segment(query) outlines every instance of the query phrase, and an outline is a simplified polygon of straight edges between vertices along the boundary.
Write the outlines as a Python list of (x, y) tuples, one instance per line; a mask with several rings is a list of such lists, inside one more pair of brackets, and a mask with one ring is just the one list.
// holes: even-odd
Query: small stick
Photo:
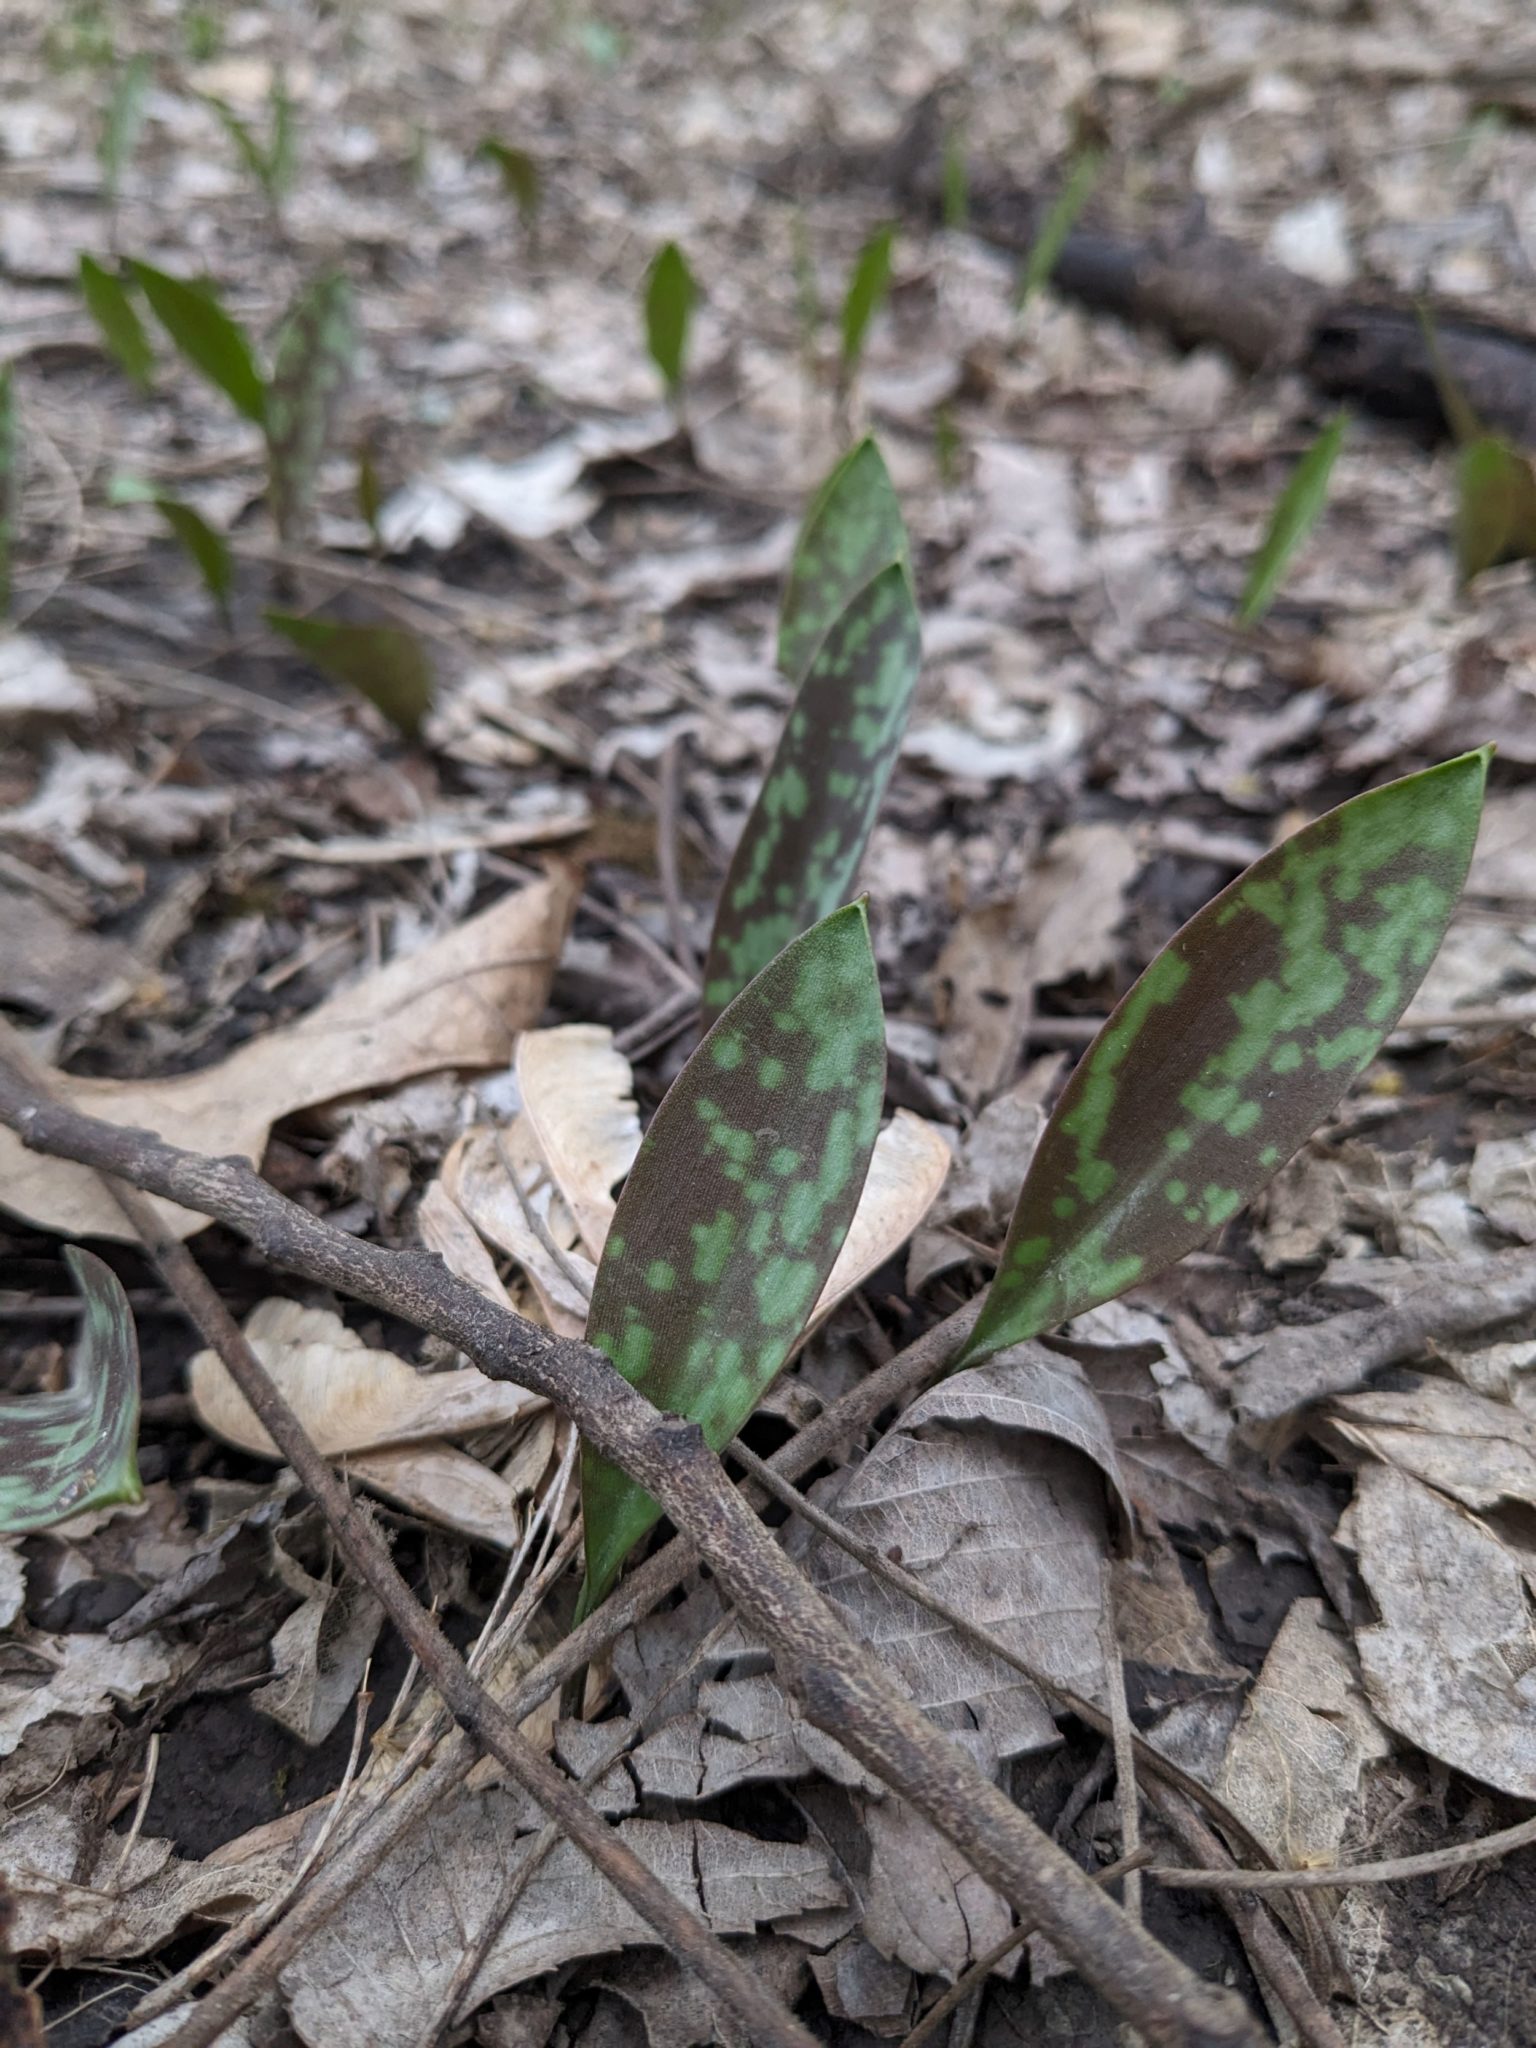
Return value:
[(1156, 1866), (1149, 1872), (1158, 1883), (1177, 1889), (1269, 1893), (1402, 1882), (1496, 1859), (1536, 1843), (1535, 1815), (1504, 1830), (1480, 1838), (1427, 1851), (1369, 1863), (1253, 1872), (1239, 1869), (1221, 1870)]
[[(1101, 1635), (1116, 1779), (1116, 1805), (1121, 1831), (1123, 1856), (1132, 1858), (1140, 1847), (1139, 1803), (1136, 1780), (1135, 1733), (1130, 1718), (1123, 1663), (1116, 1626), (1111, 1569), (1106, 1558), (1102, 1573)], [(1128, 1875), (1121, 1899), (1128, 1915), (1137, 1921), (1142, 1917), (1142, 1877), (1138, 1866)]]
[(156, 1778), (160, 1751), (160, 1737), (158, 1731), (148, 1737), (144, 1772), (131, 1823), (109, 1880), (109, 1887), (115, 1889), (141, 1833)]

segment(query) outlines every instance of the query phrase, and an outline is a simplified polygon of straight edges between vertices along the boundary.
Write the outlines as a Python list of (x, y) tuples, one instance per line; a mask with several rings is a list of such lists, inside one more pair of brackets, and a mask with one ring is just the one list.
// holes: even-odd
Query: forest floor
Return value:
[[(888, 1019), (891, 1105), (955, 1155), (944, 1184), (771, 1393), (748, 1438), (763, 1451), (986, 1283), (1041, 1122), (1098, 1025), (1173, 931), (1279, 838), (1357, 792), (1491, 740), (1499, 749), (1467, 896), (1411, 1010), (1326, 1126), (1204, 1251), (1071, 1327), (1136, 1540), (1114, 1541), (1098, 1478), (1061, 1434), (914, 1421), (906, 1442), (953, 1458), (903, 1501), (866, 1482), (861, 1525), (1081, 1693), (1125, 1682), (1135, 1725), (1284, 1865), (1355, 1864), (1469, 1843), (1536, 1812), (1536, 1325), (1520, 1270), (1536, 1238), (1536, 594), (1526, 562), (1457, 585), (1454, 450), (1400, 421), (1352, 414), (1322, 514), (1258, 625), (1234, 617), (1279, 491), (1336, 408), (1294, 371), (1258, 372), (1018, 283), (1020, 258), (971, 231), (955, 174), (947, 226), (909, 214), (870, 165), (941, 85), (950, 165), (1055, 190), (1094, 141), (1093, 216), (1149, 240), (1219, 232), (1320, 285), (1527, 322), (1536, 270), (1536, 40), (1517, 0), (878, 6), (297, 0), (228, 10), (162, 0), (10, 0), (0, 55), (0, 336), (19, 415), (10, 626), (0, 644), (0, 1010), (87, 1108), (209, 1154), (246, 1153), (283, 1192), (362, 1238), (435, 1247), (524, 1312), (567, 1327), (579, 1232), (547, 1134), (561, 1132), (599, 1206), (697, 1038), (693, 999), (722, 875), (785, 715), (773, 623), (799, 514), (854, 433), (876, 435), (909, 523), (926, 656), (915, 711), (862, 871)], [(411, 1740), (441, 1743), (432, 1697), (302, 1493), (188, 1368), (199, 1342), (96, 1182), (0, 1137), (0, 1383), (13, 1396), (60, 1384), (78, 1314), (62, 1248), (86, 1241), (127, 1286), (143, 1355), (142, 1502), (0, 1545), (0, 1868), (51, 2048), (92, 2048), (197, 1992), (196, 1959), (227, 1925), (290, 1909), (348, 1833), (386, 1811)], [(1011, 1910), (905, 1804), (803, 1732), (753, 1654), (698, 1579), (529, 1725), (568, 1769), (682, 1668), (596, 1801), (826, 2041), (896, 2042), (1012, 1924)], [(230, 2042), (683, 2048), (721, 2038), (708, 2002), (566, 1844), (497, 1920), (540, 1819), (481, 1767), (261, 1990)], [(469, 1645), (527, 1581), (512, 1676), (569, 1626), (578, 1577), (549, 1563), (576, 1509), (570, 1424), (515, 1396), (406, 1427), (457, 1360), (441, 1344), (267, 1268), (217, 1226), (189, 1240), (227, 1304), (337, 1385), (378, 1387), (379, 1426), (338, 1446), (420, 1596)], [(1398, 1883), (1344, 1886), (1277, 1909), (1316, 2001), (1301, 2034), (1213, 1895), (1144, 1884), (1151, 1929), (1293, 2038), (1444, 2048), (1536, 2044), (1536, 1845)], [(278, 546), (258, 429), (157, 337), (143, 391), (108, 356), (75, 282), (81, 254), (208, 278), (252, 335), (270, 339), (303, 281), (334, 267), (351, 282), (359, 340), (305, 537)], [(1085, 1869), (1122, 1853), (1109, 1743), (953, 1634), (895, 1662), (909, 1686)], [(270, 607), (404, 630), (431, 661), (435, 699), (413, 741), (270, 629)], [(1035, 1940), (946, 2021), (954, 2047), (1122, 2039), (1107, 2008)], [(675, 240), (700, 291), (677, 414), (645, 346), (646, 268)], [(848, 391), (839, 391), (839, 308), (858, 251), (895, 219), (892, 278)], [(1487, 1285), (1487, 1312), (1380, 1362), (1370, 1333), (1454, 1280)], [(226, 536), (235, 572), (226, 618), (151, 500), (161, 494)], [(532, 1234), (504, 1170), (503, 1125), (548, 1226)], [(524, 208), (484, 142), (527, 154), (539, 192)], [(257, 175), (287, 96), (292, 175)], [(575, 1025), (540, 1065), (513, 1066), (516, 1037)], [(1009, 1564), (989, 1577), (966, 1545), (980, 1514)], [(870, 1581), (839, 1597), (871, 1633)], [(1156, 1862), (1188, 1861), (1146, 1815)]]

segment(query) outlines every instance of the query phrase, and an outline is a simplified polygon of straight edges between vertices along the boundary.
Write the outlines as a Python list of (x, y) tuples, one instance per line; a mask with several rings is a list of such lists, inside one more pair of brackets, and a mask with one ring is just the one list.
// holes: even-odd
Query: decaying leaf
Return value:
[(347, 1454), (342, 1462), (346, 1474), (402, 1510), (502, 1550), (515, 1549), (523, 1529), (516, 1493), (506, 1478), (475, 1458), (439, 1439)]
[[(473, 1367), (437, 1374), (419, 1372), (392, 1352), (370, 1349), (333, 1311), (309, 1308), (285, 1298), (270, 1297), (253, 1309), (244, 1326), (245, 1335), (318, 1449), (327, 1456), (454, 1436), (514, 1419), (542, 1405), (538, 1397), (508, 1382), (490, 1380)], [(214, 1435), (260, 1456), (278, 1456), (278, 1451), (213, 1350), (201, 1350), (189, 1362), (189, 1390), (199, 1419)]]
[(901, 1108), (876, 1138), (867, 1174), (851, 1224), (807, 1326), (808, 1335), (905, 1243), (925, 1218), (943, 1185), (953, 1157), (941, 1128)]
[(428, 1186), (417, 1207), (416, 1224), (423, 1243), (440, 1256), (453, 1274), (475, 1286), (487, 1299), (504, 1309), (514, 1305), (497, 1271), (495, 1263), (468, 1217), (450, 1196), (440, 1178)]
[[(1099, 1617), (1106, 1546), (1105, 1486), (1121, 1497), (1115, 1448), (1096, 1398), (1074, 1361), (1031, 1344), (950, 1378), (917, 1401), (833, 1495), (832, 1508), (864, 1541), (898, 1554), (904, 1568), (1013, 1645), (1034, 1667), (1090, 1696), (1100, 1689)], [(809, 1566), (814, 1582), (845, 1614), (852, 1629), (900, 1677), (918, 1704), (945, 1727), (975, 1730), (1003, 1759), (1056, 1741), (1055, 1720), (1036, 1687), (821, 1538), (811, 1547)]]
[(85, 1308), (67, 1385), (59, 1390), (0, 1398), (0, 1533), (21, 1534), (45, 1528), (92, 1509), (143, 1498), (136, 1460), (139, 1413), (139, 1358), (136, 1332), (126, 1293), (113, 1271), (94, 1255), (70, 1245), (63, 1252)]
[(1512, 1550), (1482, 1521), (1392, 1465), (1370, 1465), (1360, 1473), (1350, 1519), (1361, 1572), (1380, 1620), (1355, 1632), (1369, 1700), (1385, 1724), (1431, 1755), (1517, 1798), (1536, 1799), (1536, 1675), (1529, 1592), (1530, 1553)]
[(191, 1653), (171, 1649), (150, 1635), (117, 1644), (89, 1634), (33, 1634), (13, 1643), (8, 1670), (0, 1678), (0, 1756), (9, 1756), (32, 1728), (54, 1715), (78, 1718), (107, 1712), (115, 1703), (134, 1708), (184, 1670)]
[(906, 564), (900, 560), (881, 570), (849, 603), (817, 644), (756, 803), (743, 831), (724, 884), (705, 970), (701, 1012), (708, 1023), (798, 934), (848, 898), (904, 732), (920, 667), (919, 625)]
[[(259, 1160), (271, 1123), (297, 1109), (386, 1086), (420, 1073), (505, 1066), (519, 1026), (534, 1022), (543, 1006), (576, 890), (566, 875), (513, 892), (441, 938), (328, 998), (304, 1019), (253, 1040), (216, 1065), (170, 1079), (121, 1082), (57, 1073), (51, 1086), (72, 1107), (130, 1127), (148, 1129), (189, 1150)], [(126, 1239), (132, 1232), (90, 1169), (27, 1152), (9, 1129), (0, 1129), (0, 1205), (60, 1234)], [(167, 1223), (183, 1238), (205, 1227), (206, 1219), (152, 1197)]]
[(1319, 1599), (1299, 1599), (1292, 1604), (1229, 1741), (1217, 1790), (1283, 1867), (1302, 1867), (1335, 1860), (1356, 1808), (1365, 1767), (1389, 1754), (1392, 1744), (1364, 1698), (1359, 1668), (1346, 1635)]
[(528, 1118), (520, 1114), (504, 1132), (488, 1125), (476, 1126), (456, 1140), (443, 1162), (442, 1185), (447, 1196), (487, 1241), (515, 1260), (532, 1283), (544, 1322), (559, 1335), (580, 1336), (584, 1331), (596, 1266), (577, 1247), (577, 1227), (551, 1180)]
[(16, 1954), (48, 1959), (67, 1968), (84, 1960), (143, 1959), (195, 1921), (233, 1920), (276, 1892), (287, 1873), (287, 1856), (281, 1851), (244, 1855), (238, 1841), (202, 1864), (178, 1858), (170, 1841), (141, 1835), (129, 1849), (112, 1829), (102, 1839), (93, 1833), (89, 1811), (66, 1794), (32, 1805), (0, 1825), (0, 1871), (16, 1899), (17, 1910), (12, 1939)]
[(986, 1306), (963, 1355), (971, 1361), (1058, 1324), (1168, 1265), (1208, 1237), (1269, 1179), (1323, 1118), (1394, 1026), (1435, 954), (1470, 863), (1489, 756), (1485, 748), (1351, 800), (1264, 857), (1206, 906), (1160, 953), (1110, 1019), (1074, 1073), (1035, 1154)]
[(576, 1024), (523, 1033), (518, 1042), (515, 1066), (525, 1112), (552, 1179), (577, 1223), (584, 1244), (593, 1259), (600, 1258), (616, 1206), (611, 1190), (631, 1167), (642, 1140), (629, 1063), (613, 1046), (612, 1032), (602, 1026)]
[(1492, 1399), (1454, 1380), (1404, 1374), (1394, 1387), (1343, 1396), (1330, 1404), (1324, 1414), (1350, 1446), (1404, 1470), (1471, 1508), (1485, 1510), (1513, 1501), (1536, 1508), (1536, 1419), (1505, 1401)]
[(382, 1605), (366, 1587), (349, 1578), (333, 1581), (310, 1577), (278, 1548), (276, 1555), (285, 1585), (301, 1595), (302, 1603), (279, 1627), (271, 1641), (272, 1678), (252, 1694), (252, 1704), (312, 1748), (325, 1740), (353, 1701), (374, 1646), (383, 1616)]
[[(309, 2048), (414, 2048), (427, 2021), (438, 2017), (447, 1988), (466, 1949), (476, 1942), (512, 1872), (529, 1853), (531, 1816), (505, 1791), (491, 1790), (447, 1800), (357, 1889), (280, 1979), (293, 2024)], [(621, 1821), (616, 1834), (719, 1934), (752, 1934), (758, 1926), (841, 1901), (843, 1894), (824, 1849), (812, 1843), (764, 1842), (712, 1822)], [(539, 1870), (493, 1941), (483, 1967), (467, 1991), (465, 2009), (572, 1959), (654, 1941), (654, 1935), (569, 1842), (561, 1842)]]
[[(588, 1337), (660, 1407), (699, 1422), (711, 1447), (722, 1449), (779, 1372), (820, 1295), (857, 1206), (878, 1128), (884, 1085), (884, 1028), (865, 911), (860, 903), (835, 912), (790, 945), (743, 991), (706, 1037), (658, 1109), (624, 1188), (595, 1281)], [(583, 1612), (600, 1601), (629, 1551), (658, 1516), (650, 1497), (589, 1449), (582, 1465), (587, 1568)]]

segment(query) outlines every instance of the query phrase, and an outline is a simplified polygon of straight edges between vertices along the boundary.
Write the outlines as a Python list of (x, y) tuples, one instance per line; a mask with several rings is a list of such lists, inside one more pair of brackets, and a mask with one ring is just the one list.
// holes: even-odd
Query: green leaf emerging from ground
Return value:
[(686, 257), (675, 242), (668, 242), (657, 254), (647, 274), (643, 306), (647, 347), (665, 382), (668, 394), (675, 401), (681, 385), (696, 288)]
[(720, 899), (704, 977), (701, 1012), (708, 1022), (793, 938), (849, 896), (905, 730), (922, 660), (918, 617), (904, 560), (882, 569), (853, 599), (820, 641), (798, 692), (770, 767), (736, 849)]
[(841, 376), (846, 385), (857, 369), (871, 323), (887, 297), (891, 273), (894, 228), (887, 224), (875, 231), (864, 244), (856, 258), (841, 312)]
[(139, 1410), (139, 1372), (136, 1336), (126, 1294), (112, 1270), (92, 1254), (67, 1246), (64, 1254), (85, 1307), (68, 1386), (58, 1393), (36, 1393), (0, 1398), (0, 1533), (11, 1535), (42, 1529), (90, 1509), (143, 1498), (135, 1456)]
[(777, 654), (781, 671), (798, 684), (824, 634), (852, 599), (879, 571), (894, 562), (909, 563), (909, 545), (898, 499), (875, 441), (865, 437), (839, 463), (818, 490), (805, 515), (786, 580), (780, 616)]
[(232, 560), (225, 538), (213, 528), (189, 505), (164, 495), (155, 495), (153, 502), (180, 545), (198, 570), (227, 628), (231, 624), (230, 603), (234, 581)]
[(434, 682), (430, 661), (420, 638), (403, 628), (346, 623), (304, 617), (278, 611), (267, 611), (267, 621), (328, 676), (368, 698), (406, 737), (414, 737), (432, 703)]
[(99, 149), (105, 196), (109, 205), (115, 205), (122, 175), (135, 149), (143, 124), (145, 98), (154, 75), (150, 59), (142, 53), (132, 58), (117, 74), (107, 105)]
[(1064, 187), (1050, 207), (1033, 242), (1021, 273), (1015, 299), (1016, 310), (1022, 311), (1036, 292), (1049, 282), (1070, 233), (1091, 196), (1103, 166), (1103, 151), (1086, 147), (1075, 156)]
[(1483, 570), (1508, 562), (1536, 558), (1536, 480), (1529, 461), (1495, 437), (1483, 436), (1463, 447), (1458, 455), (1455, 542), (1458, 577), (1463, 589)]
[(174, 277), (136, 260), (128, 265), (155, 314), (183, 356), (245, 416), (259, 424), (265, 425), (265, 383), (246, 334), (222, 307), (211, 289)]
[(527, 151), (487, 136), (474, 151), (477, 158), (492, 163), (500, 173), (503, 189), (516, 205), (524, 226), (531, 226), (536, 217), (540, 201), (540, 179), (537, 165)]
[[(625, 1185), (595, 1280), (588, 1336), (660, 1409), (696, 1420), (716, 1451), (741, 1427), (788, 1357), (826, 1281), (857, 1205), (877, 1132), (884, 1090), (884, 1022), (864, 908), (859, 903), (839, 910), (799, 938), (756, 978), (707, 1035), (659, 1107)], [(582, 1483), (587, 1572), (580, 1612), (587, 1613), (604, 1597), (627, 1553), (659, 1517), (653, 1500), (607, 1461), (584, 1449)]]
[(287, 316), (274, 350), (273, 372), (267, 388), (265, 419), (273, 518), (280, 536), (290, 545), (301, 537), (339, 398), (352, 368), (354, 335), (350, 290), (344, 278), (334, 273), (320, 276), (300, 294)]
[(1337, 415), (1306, 451), (1274, 505), (1266, 535), (1253, 560), (1238, 611), (1238, 622), (1245, 627), (1254, 624), (1267, 612), (1295, 556), (1316, 525), (1324, 508), (1335, 463), (1348, 425), (1347, 415)]
[(1213, 1233), (1263, 1186), (1330, 1112), (1397, 1022), (1433, 960), (1463, 885), (1476, 838), (1490, 747), (1359, 796), (1307, 827), (1241, 875), (1175, 936), (1119, 1006), (1076, 1069), (1033, 1158), (986, 1305), (960, 1362), (969, 1365), (1055, 1326), (1166, 1268)]
[(142, 389), (148, 389), (154, 365), (153, 350), (133, 303), (121, 280), (84, 253), (78, 259), (78, 278), (82, 295), (111, 355), (131, 381)]

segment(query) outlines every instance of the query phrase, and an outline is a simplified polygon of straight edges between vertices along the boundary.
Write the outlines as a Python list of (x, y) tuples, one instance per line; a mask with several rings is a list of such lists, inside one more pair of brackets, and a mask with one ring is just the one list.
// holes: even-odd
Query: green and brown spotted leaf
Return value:
[(1483, 748), (1354, 799), (1302, 830), (1236, 879), (1173, 938), (1115, 1011), (1072, 1076), (1031, 1163), (986, 1305), (959, 1363), (970, 1365), (1059, 1324), (1166, 1268), (1211, 1235), (1262, 1187), (1327, 1116), (1397, 1023), (1436, 954), (1463, 885), (1475, 841), (1491, 748)]
[(272, 513), (281, 538), (291, 544), (301, 537), (339, 398), (350, 374), (355, 346), (350, 291), (345, 279), (334, 273), (317, 278), (296, 300), (277, 339), (272, 376), (267, 387), (265, 420)]
[[(784, 1364), (817, 1302), (857, 1207), (877, 1133), (884, 1089), (884, 1027), (864, 906), (856, 903), (821, 921), (780, 954), (731, 1005), (701, 1043), (658, 1109), (621, 1194), (596, 1278), (587, 1327), (588, 1338), (661, 1409), (696, 1421), (717, 1451), (738, 1431)], [(614, 1466), (586, 1448), (581, 1472), (587, 1571), (579, 1611), (585, 1615), (603, 1599), (626, 1555), (659, 1517), (654, 1501)]]
[(800, 682), (821, 639), (852, 599), (880, 570), (897, 561), (910, 565), (909, 543), (897, 496), (877, 444), (866, 436), (839, 463), (818, 490), (805, 515), (786, 580), (781, 609), (778, 643), (778, 663), (786, 678)]
[(759, 795), (738, 843), (721, 896), (705, 970), (701, 1010), (707, 1024), (791, 940), (849, 896), (905, 730), (921, 664), (919, 624), (905, 562), (893, 562), (867, 583), (824, 635), (809, 665)]
[(68, 1246), (64, 1255), (83, 1301), (84, 1314), (67, 1387), (58, 1392), (17, 1395), (0, 1400), (0, 1534), (15, 1535), (45, 1528), (90, 1509), (143, 1498), (135, 1457), (140, 1398), (137, 1341), (127, 1297), (114, 1272), (96, 1256)]

